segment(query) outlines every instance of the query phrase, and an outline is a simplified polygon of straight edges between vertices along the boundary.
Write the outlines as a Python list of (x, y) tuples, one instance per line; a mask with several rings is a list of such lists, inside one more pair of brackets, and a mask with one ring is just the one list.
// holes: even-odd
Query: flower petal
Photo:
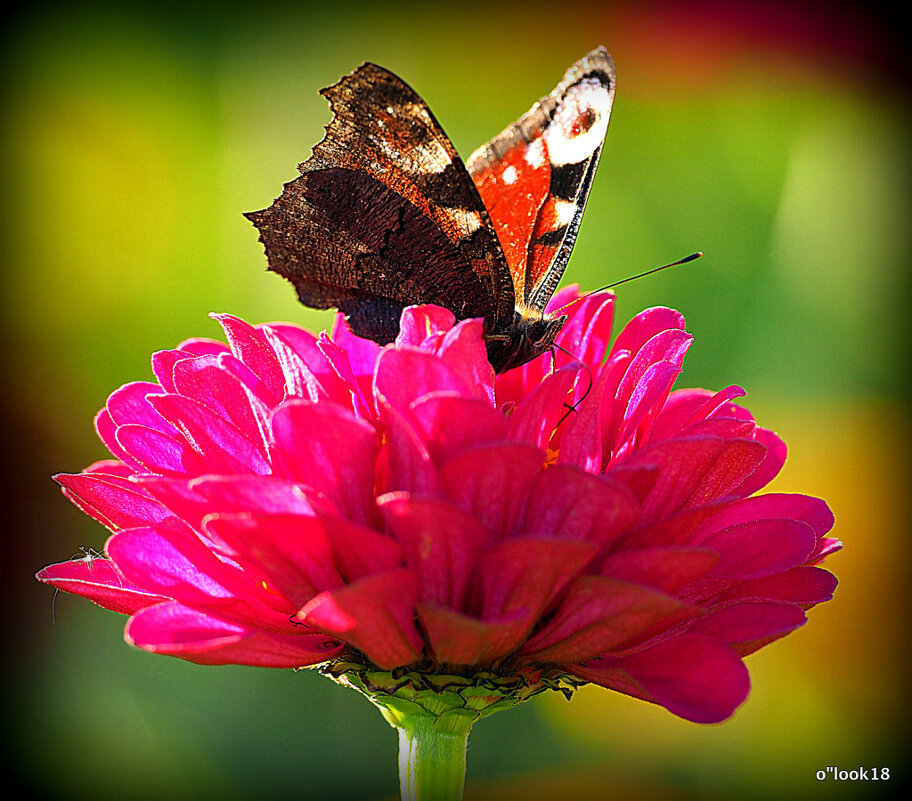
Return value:
[(168, 602), (143, 609), (128, 622), (125, 633), (127, 642), (146, 651), (174, 656), (202, 665), (235, 664), (261, 667), (290, 668), (301, 667), (327, 661), (342, 650), (342, 645), (318, 632), (295, 633), (283, 634), (225, 621), (199, 610), (192, 609), (175, 602)]
[(701, 723), (714, 723), (728, 718), (746, 697), (751, 686), (746, 668), (735, 650), (711, 637), (696, 635), (682, 635), (626, 657), (601, 659), (571, 667), (569, 671), (584, 679), (662, 706), (674, 714), (691, 721)]
[(586, 575), (572, 582), (552, 619), (524, 645), (522, 651), (526, 659), (536, 662), (567, 663), (579, 662), (633, 645), (670, 628), (683, 620), (704, 613), (700, 607), (690, 606), (666, 594), (640, 585), (601, 576)]
[(388, 670), (413, 663), (420, 658), (422, 642), (413, 622), (418, 590), (417, 580), (410, 570), (401, 569), (370, 576), (342, 588), (324, 592), (313, 599), (296, 614), (297, 619), (344, 641), (363, 652), (379, 669)]
[(461, 611), (465, 607), (470, 577), (487, 538), (487, 531), (478, 520), (449, 503), (437, 500), (413, 498), (404, 493), (391, 493), (377, 500), (393, 532), (403, 547), (406, 563), (419, 579), (419, 600)]
[(36, 574), (37, 579), (58, 589), (84, 597), (104, 608), (124, 614), (132, 614), (145, 607), (159, 603), (165, 598), (131, 582), (120, 573), (112, 560), (103, 558), (72, 560), (48, 566)]

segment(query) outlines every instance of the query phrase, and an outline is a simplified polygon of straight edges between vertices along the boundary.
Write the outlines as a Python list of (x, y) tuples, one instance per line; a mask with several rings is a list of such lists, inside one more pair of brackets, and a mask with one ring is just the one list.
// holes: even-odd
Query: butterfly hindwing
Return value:
[(466, 163), (492, 218), (512, 272), (517, 305), (535, 312), (542, 312), (561, 278), (574, 243), (606, 133), (615, 91), (615, 73), (612, 61), (605, 48), (598, 48), (570, 67), (561, 82), (522, 117), (476, 151)]
[(366, 64), (322, 92), (329, 99), (333, 116), (323, 140), (315, 147), (312, 157), (298, 167), (302, 176), (286, 184), (282, 195), (266, 210), (249, 214), (266, 248), (270, 269), (291, 280), (304, 304), (319, 308), (338, 307), (347, 314), (354, 333), (384, 342), (396, 337), (400, 309), (413, 303), (436, 303), (450, 308), (458, 318), (484, 317), (490, 330), (504, 329), (513, 318), (514, 300), (511, 275), (488, 213), (460, 157), (422, 99), (398, 77), (376, 65)]

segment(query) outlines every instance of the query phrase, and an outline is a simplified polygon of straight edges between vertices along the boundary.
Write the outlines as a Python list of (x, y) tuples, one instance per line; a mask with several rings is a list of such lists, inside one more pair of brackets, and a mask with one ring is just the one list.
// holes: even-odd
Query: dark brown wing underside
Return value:
[(483, 317), (493, 326), (492, 310), (486, 289), (461, 252), (429, 218), (402, 196), (368, 175), (347, 169), (335, 168), (308, 172), (288, 183), (271, 208), (247, 215), (258, 228), (268, 256), (269, 268), (292, 282), (302, 303), (315, 308), (340, 307), (348, 316), (355, 333), (383, 342), (392, 340), (398, 330), (398, 313), (406, 304), (433, 303), (450, 308), (458, 318)]

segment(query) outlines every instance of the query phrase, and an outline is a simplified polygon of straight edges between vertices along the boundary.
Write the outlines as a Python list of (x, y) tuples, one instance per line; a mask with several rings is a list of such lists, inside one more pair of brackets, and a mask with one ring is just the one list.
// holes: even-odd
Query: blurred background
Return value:
[[(908, 772), (906, 566), (908, 348), (904, 342), (910, 253), (908, 56), (898, 48), (900, 27), (873, 4), (673, 2), (262, 3), (49, 4), (36, 0), (4, 12), (2, 101), (4, 410), (7, 574), (3, 704), (7, 771), (24, 798), (306, 799), (340, 801), (391, 799), (397, 794), (396, 735), (364, 699), (313, 674), (234, 667), (206, 668), (133, 650), (121, 639), (124, 618), (34, 582), (38, 568), (103, 545), (107, 533), (63, 500), (49, 475), (77, 471), (105, 454), (91, 423), (108, 394), (126, 381), (150, 378), (149, 355), (191, 336), (219, 336), (209, 311), (230, 312), (253, 322), (292, 320), (321, 330), (330, 318), (298, 306), (290, 286), (266, 269), (255, 231), (240, 213), (268, 205), (321, 137), (330, 113), (317, 91), (368, 59), (396, 71), (421, 93), (465, 157), (550, 90), (569, 64), (605, 43), (618, 66), (618, 94), (601, 166), (566, 279), (591, 289), (703, 249), (704, 259), (618, 288), (621, 321), (652, 304), (683, 310), (695, 339), (678, 386), (744, 386), (747, 406), (790, 445), (790, 459), (774, 489), (819, 495), (832, 505), (845, 549), (826, 564), (841, 579), (835, 600), (812, 611), (806, 628), (748, 658), (753, 694), (731, 720), (711, 727), (685, 723), (659, 708), (593, 687), (571, 701), (549, 696), (478, 724), (469, 744), (468, 800), (886, 798)], [(826, 767), (891, 769), (890, 783), (816, 781)]]

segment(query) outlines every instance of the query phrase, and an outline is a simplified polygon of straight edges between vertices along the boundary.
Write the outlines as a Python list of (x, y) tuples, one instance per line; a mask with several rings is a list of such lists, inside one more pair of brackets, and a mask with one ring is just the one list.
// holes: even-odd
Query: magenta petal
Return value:
[[(765, 456), (765, 447), (751, 440), (742, 439), (726, 440), (717, 437), (699, 436), (666, 440), (651, 446), (622, 461), (624, 470), (644, 466), (657, 467), (656, 480), (649, 494), (642, 502), (643, 512), (641, 520), (645, 524), (658, 521), (677, 513), (703, 505), (726, 496), (743, 482)], [(609, 474), (624, 480), (624, 471), (609, 470)]]
[(403, 414), (416, 401), (428, 395), (439, 393), (448, 393), (468, 398), (477, 397), (476, 390), (469, 386), (460, 374), (434, 354), (422, 351), (387, 349), (380, 354), (375, 375), (375, 395), (381, 396)]
[(150, 591), (196, 608), (208, 609), (237, 622), (253, 622), (267, 628), (284, 628), (288, 619), (288, 605), (282, 610), (274, 608), (284, 605), (261, 586), (262, 576), (243, 572), (219, 560), (190, 530), (172, 525), (160, 524), (157, 528), (131, 529), (116, 534), (108, 541), (107, 551), (127, 578)]
[(632, 491), (623, 484), (570, 467), (557, 465), (538, 473), (531, 482), (526, 503), (522, 507), (514, 528), (516, 533), (583, 540), (604, 546), (617, 538), (634, 524), (638, 515), (638, 504)]
[(494, 371), (487, 357), (487, 351), (484, 339), (484, 322), (478, 318), (459, 321), (451, 330), (445, 332), (437, 354), (457, 371), (461, 379), (473, 392), (474, 397), (492, 406), (495, 402), (494, 379)]
[(688, 632), (696, 634), (705, 634), (740, 648), (747, 647), (747, 651), (741, 651), (742, 655), (751, 651), (750, 644), (761, 641), (765, 643), (782, 636), (803, 625), (806, 621), (805, 613), (798, 605), (786, 602), (746, 600), (726, 603), (713, 609), (703, 618), (695, 622)]
[(474, 446), (506, 439), (507, 422), (500, 413), (485, 401), (448, 395), (435, 395), (424, 398), (413, 405), (410, 410), (411, 416), (418, 428), (418, 432), (426, 443), (432, 459), (439, 465)]
[(390, 571), (402, 565), (403, 558), (403, 550), (399, 543), (392, 537), (367, 527), (358, 525), (336, 515), (318, 511), (318, 515), (333, 546), (335, 553), (335, 563), (339, 572), (346, 582), (350, 583), (366, 576)]
[(579, 662), (629, 646), (653, 636), (688, 618), (703, 613), (701, 608), (688, 605), (661, 592), (639, 585), (600, 576), (586, 575), (572, 582), (552, 619), (524, 645), (522, 651), (526, 659), (536, 662), (567, 663)]
[(379, 446), (376, 430), (342, 407), (332, 403), (319, 404), (301, 400), (291, 400), (279, 407), (272, 416), (273, 447), (271, 455), (277, 474), (297, 480), (325, 495), (334, 506), (356, 521), (363, 522), (368, 519), (373, 500), (374, 468)]
[(285, 380), (284, 395), (288, 398), (294, 397), (308, 399), (312, 401), (328, 400), (329, 396), (312, 369), (297, 351), (292, 347), (271, 326), (263, 325), (259, 329), (279, 363)]
[(689, 634), (676, 637), (626, 657), (594, 660), (584, 665), (575, 665), (568, 670), (584, 679), (662, 706), (674, 714), (691, 721), (701, 723), (714, 723), (728, 718), (749, 693), (750, 685), (747, 669), (734, 649), (711, 637)]
[[(527, 537), (510, 539), (488, 548), (483, 552), (470, 588), (472, 594), (467, 611), (486, 621), (495, 620), (519, 610), (525, 610), (526, 634), (564, 588), (585, 569), (597, 552), (597, 546), (586, 542)], [(519, 641), (511, 647), (518, 647)]]
[(263, 475), (270, 473), (270, 467), (261, 449), (236, 426), (198, 402), (179, 395), (149, 395), (149, 402), (161, 415), (178, 429), (192, 447), (200, 456), (206, 472), (227, 474), (238, 473), (253, 473)]
[(579, 365), (571, 365), (560, 369), (546, 377), (540, 384), (536, 385), (526, 397), (515, 406), (508, 419), (509, 435), (510, 439), (528, 442), (544, 451), (548, 447), (557, 422), (569, 411), (565, 405), (569, 391), (580, 372)]
[(76, 475), (58, 474), (54, 479), (64, 488), (64, 494), (82, 510), (113, 531), (157, 522), (168, 516), (168, 511), (156, 500), (150, 497), (135, 485), (131, 485), (120, 478), (99, 473), (85, 474)]
[(604, 408), (614, 406), (607, 393), (614, 390), (614, 382), (617, 377), (616, 364), (605, 367), (600, 373), (598, 378), (585, 399), (576, 410), (564, 423), (565, 428), (560, 434), (560, 446), (557, 460), (562, 464), (571, 464), (593, 473), (601, 472), (606, 456), (604, 449)]
[(713, 575), (724, 578), (756, 578), (784, 571), (803, 563), (813, 550), (816, 541), (813, 530), (808, 524), (795, 520), (766, 519), (732, 526), (715, 532), (704, 538), (694, 538), (694, 543), (717, 551), (721, 556), (720, 561), (713, 571)]
[(106, 406), (112, 420), (116, 426), (133, 423), (146, 426), (172, 435), (176, 435), (176, 429), (159, 414), (148, 400), (148, 396), (162, 393), (162, 388), (156, 384), (149, 382), (139, 381), (125, 384), (109, 396)]
[(259, 630), (255, 627), (229, 623), (211, 615), (173, 602), (156, 605), (142, 610), (129, 621), (125, 633), (126, 640), (137, 647), (150, 652), (174, 656), (202, 665), (234, 664), (280, 668), (294, 668), (319, 663), (331, 658), (342, 649), (342, 645), (320, 633), (286, 634)]
[(284, 399), (285, 387), (285, 377), (279, 362), (262, 333), (247, 323), (229, 314), (212, 314), (211, 316), (221, 324), (232, 352), (234, 356), (246, 365), (262, 382), (261, 396), (273, 407)]
[(413, 621), (418, 588), (414, 574), (405, 569), (370, 576), (345, 587), (320, 594), (300, 610), (296, 618), (322, 631), (343, 640), (367, 655), (370, 660), (382, 670), (388, 670), (415, 662), (420, 657), (422, 642)]
[(683, 315), (672, 309), (664, 307), (653, 307), (638, 314), (625, 326), (616, 339), (611, 350), (612, 354), (625, 350), (635, 355), (648, 341), (661, 332), (671, 329), (684, 330), (685, 324)]
[(117, 426), (113, 421), (107, 408), (103, 408), (96, 416), (94, 422), (96, 432), (101, 440), (111, 453), (134, 471), (145, 472), (146, 468), (120, 445), (116, 438)]
[(755, 432), (754, 439), (764, 445), (767, 449), (766, 456), (758, 466), (744, 481), (736, 490), (738, 495), (746, 497), (763, 488), (776, 477), (785, 463), (787, 454), (787, 448), (784, 442), (774, 432), (758, 427)]
[(440, 491), (440, 478), (427, 445), (416, 428), (417, 422), (408, 418), (381, 397), (376, 398), (380, 419), (386, 430), (386, 446), (380, 454), (384, 459), (377, 473), (383, 473), (384, 479), (378, 481), (378, 488), (382, 491), (392, 491), (401, 490), (423, 495), (437, 495)]
[(730, 526), (767, 519), (790, 519), (800, 521), (810, 526), (818, 539), (830, 531), (834, 523), (833, 514), (825, 502), (815, 497), (797, 494), (771, 493), (740, 500), (727, 504), (703, 522), (695, 536), (700, 536), (709, 531), (717, 531)]
[(268, 589), (279, 593), (297, 609), (321, 591), (339, 586), (343, 581), (335, 567), (333, 549), (322, 522), (315, 516), (293, 515), (268, 515), (218, 515), (207, 518), (204, 524), (206, 533), (229, 545), (242, 563), (253, 566), (263, 577)]
[(450, 504), (438, 500), (412, 498), (403, 493), (392, 493), (377, 500), (393, 532), (402, 546), (407, 565), (418, 577), (421, 601), (460, 610), (465, 606), (469, 580), (487, 537), (487, 531), (478, 520)]
[(527, 615), (524, 609), (519, 609), (490, 621), (482, 621), (453, 610), (419, 602), (417, 606), (417, 612), (435, 660), (442, 664), (482, 666), (491, 663), (514, 648), (524, 635), (528, 627)]
[(403, 309), (400, 316), (400, 326), (396, 341), (396, 345), (400, 347), (405, 346), (419, 349), (429, 338), (443, 334), (452, 329), (456, 321), (455, 315), (449, 309), (433, 304), (409, 306)]
[(532, 480), (542, 471), (544, 456), (538, 449), (523, 443), (490, 444), (472, 449), (449, 461), (441, 471), (441, 477), (451, 499), (464, 510), (475, 516), (495, 535), (504, 536), (515, 528), (515, 522), (525, 501), (525, 494)]
[(648, 586), (674, 595), (681, 587), (709, 573), (719, 561), (719, 554), (709, 549), (673, 546), (619, 551), (608, 555), (602, 562), (599, 572), (603, 575)]
[(778, 574), (756, 579), (739, 582), (716, 598), (716, 602), (728, 600), (749, 599), (789, 601), (800, 605), (806, 609), (815, 604), (831, 600), (838, 582), (832, 574), (820, 568), (807, 566), (799, 566)]
[(139, 425), (128, 424), (117, 427), (116, 436), (117, 442), (147, 471), (153, 474), (177, 476), (186, 475), (197, 475), (205, 471), (204, 460), (183, 437), (177, 438), (151, 428)]
[(36, 576), (38, 580), (64, 591), (84, 597), (104, 608), (128, 615), (146, 607), (163, 601), (165, 598), (131, 582), (118, 571), (116, 565), (111, 560), (102, 558), (72, 560), (48, 566), (41, 570)]
[(225, 354), (217, 357), (210, 356), (184, 360), (174, 366), (173, 379), (176, 392), (199, 402), (234, 424), (254, 442), (258, 441), (260, 434), (249, 400), (249, 394), (255, 391), (257, 378), (250, 370), (231, 355)]

